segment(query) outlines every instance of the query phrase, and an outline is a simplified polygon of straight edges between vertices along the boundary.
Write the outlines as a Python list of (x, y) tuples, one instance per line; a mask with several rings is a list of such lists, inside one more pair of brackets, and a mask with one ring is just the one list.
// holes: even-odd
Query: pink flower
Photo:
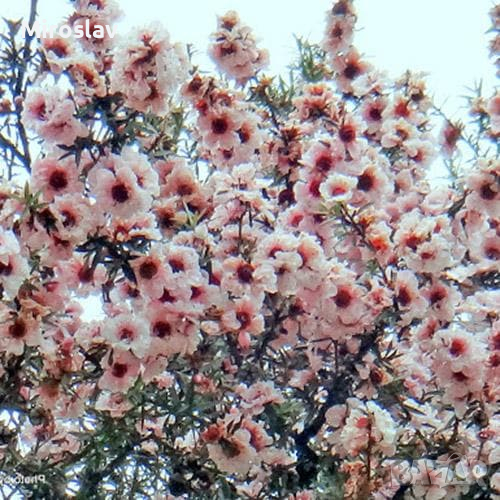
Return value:
[(296, 273), (303, 264), (302, 258), (298, 251), (298, 240), (294, 235), (279, 231), (275, 231), (274, 233), (260, 240), (255, 256), (257, 260), (264, 261), (273, 268), (273, 272), (276, 278), (277, 291), (284, 296), (293, 296), (296, 292), (298, 286)]
[(394, 294), (399, 308), (403, 313), (402, 318), (403, 324), (408, 324), (415, 318), (421, 318), (425, 316), (428, 303), (423, 296), (419, 289), (418, 281), (414, 273), (408, 270), (398, 271), (394, 286)]
[(455, 243), (454, 248), (451, 243), (454, 239), (451, 233), (447, 219), (443, 218), (423, 217), (416, 208), (403, 216), (394, 235), (394, 240), (400, 253), (404, 258), (409, 268), (415, 271), (438, 272), (452, 265), (452, 263), (462, 257), (465, 250), (463, 246)]
[(332, 109), (336, 103), (336, 99), (330, 87), (324, 83), (316, 83), (312, 84), (304, 85), (303, 94), (293, 99), (293, 103), (296, 109), (296, 113), (301, 121), (314, 120), (323, 117), (327, 117), (334, 113)]
[(341, 92), (348, 93), (352, 93), (352, 82), (370, 69), (370, 65), (367, 63), (362, 61), (360, 55), (355, 48), (351, 47), (348, 51), (335, 57), (334, 57), (332, 65), (337, 74), (336, 83)]
[(99, 65), (94, 58), (86, 54), (79, 54), (72, 57), (68, 62), (68, 72), (75, 86), (75, 91), (77, 98), (79, 104), (85, 104), (93, 97), (104, 97), (106, 93), (105, 77), (98, 72)]
[(43, 50), (51, 69), (54, 73), (58, 74), (68, 66), (75, 51), (75, 48), (69, 39), (64, 38), (54, 34), (54, 38), (46, 37), (41, 38), (40, 41)]
[(396, 423), (388, 412), (380, 407), (373, 401), (369, 401), (365, 404), (358, 400), (352, 399), (349, 402), (350, 410), (340, 435), (340, 441), (344, 447), (351, 456), (356, 456), (370, 445), (372, 452), (378, 451), (388, 455), (394, 453), (397, 434), (397, 428)]
[(121, 314), (113, 318), (106, 319), (103, 324), (101, 331), (102, 336), (109, 342), (113, 349), (117, 348), (123, 350), (130, 349), (133, 354), (139, 358), (143, 358), (149, 348), (150, 340), (148, 329), (143, 318), (134, 314)]
[(362, 382), (361, 387), (354, 393), (359, 397), (365, 397), (373, 400), (378, 394), (378, 388), (391, 382), (392, 378), (377, 362), (376, 356), (371, 352), (362, 357), (362, 363), (356, 364), (356, 369)]
[(153, 196), (158, 196), (160, 193), (159, 185), (159, 180), (157, 172), (153, 167), (146, 155), (137, 152), (131, 147), (124, 147), (121, 152), (119, 157), (113, 157), (109, 159), (110, 163), (115, 165), (117, 167), (124, 165), (128, 166), (136, 176), (138, 186), (143, 190), (149, 193)]
[(479, 211), (484, 211), (492, 217), (496, 218), (500, 218), (500, 190), (499, 186), (500, 168), (500, 160), (492, 161), (480, 160), (478, 163), (478, 170), (471, 173), (466, 177), (466, 183), (470, 191), (466, 199), (466, 205), (469, 209)]
[(138, 178), (130, 166), (126, 164), (120, 165), (113, 171), (100, 165), (95, 167), (91, 171), (88, 178), (92, 191), (96, 198), (98, 206), (101, 210), (123, 218), (143, 212), (147, 211), (151, 206), (152, 202), (152, 195), (147, 191), (141, 188), (138, 182)]
[(404, 152), (421, 168), (432, 163), (432, 161), (436, 155), (434, 141), (431, 137), (426, 134), (421, 134), (421, 136), (406, 140), (403, 147)]
[(137, 258), (132, 261), (131, 265), (135, 275), (139, 289), (147, 296), (153, 299), (157, 299), (161, 297), (167, 282), (168, 273), (165, 267), (163, 255), (160, 253), (160, 249), (154, 248), (148, 255)]
[(0, 325), (0, 351), (19, 356), (23, 354), (25, 346), (29, 346), (33, 347), (39, 345), (42, 339), (40, 333), (39, 322), (34, 319), (30, 314), (11, 314), (6, 310), (2, 310)]
[(430, 313), (441, 321), (443, 322), (452, 321), (456, 313), (457, 307), (461, 300), (461, 294), (451, 286), (448, 286), (441, 282), (434, 279), (433, 281), (429, 286), (424, 289), (423, 294), (426, 298), (430, 306)]
[(389, 191), (389, 179), (386, 173), (389, 169), (388, 162), (383, 158), (377, 157), (375, 161), (368, 159), (362, 162), (362, 166), (357, 176), (356, 189), (353, 194), (352, 205), (361, 205), (372, 202), (380, 203), (387, 195)]
[(404, 118), (397, 119), (388, 119), (384, 121), (381, 130), (381, 145), (385, 148), (391, 148), (402, 147), (406, 141), (413, 140), (417, 135), (417, 130), (415, 126)]
[(237, 257), (230, 257), (223, 262), (223, 273), (221, 281), (221, 288), (228, 291), (237, 296), (254, 295), (258, 296), (265, 291), (271, 293), (276, 292), (276, 277), (270, 264), (265, 261), (261, 263), (253, 264)]
[(475, 232), (470, 240), (469, 247), (471, 257), (474, 261), (478, 261), (482, 268), (488, 269), (494, 267), (500, 259), (500, 236), (492, 229), (484, 233), (482, 232)]
[(22, 119), (26, 127), (34, 131), (47, 141), (56, 144), (62, 144), (68, 146), (74, 144), (77, 138), (86, 136), (88, 133), (87, 127), (77, 120), (74, 116), (76, 110), (73, 101), (64, 92), (59, 86), (53, 86), (47, 89), (43, 88), (30, 87), (25, 101), (22, 115)]
[(304, 165), (312, 171), (320, 174), (327, 175), (333, 170), (338, 170), (339, 166), (344, 159), (344, 149), (342, 143), (337, 140), (322, 140), (313, 143), (304, 156)]
[(104, 357), (101, 363), (104, 372), (98, 382), (98, 388), (113, 392), (125, 392), (132, 387), (139, 375), (141, 367), (139, 360), (133, 354), (128, 351), (119, 349), (117, 350), (113, 349)]
[(254, 462), (257, 458), (255, 449), (250, 444), (251, 435), (246, 429), (239, 429), (232, 434), (226, 437), (222, 436), (216, 444), (210, 443), (206, 445), (211, 459), (221, 471), (233, 474), (247, 475)]
[(237, 111), (226, 107), (218, 106), (212, 108), (205, 114), (200, 116), (198, 120), (198, 126), (203, 138), (204, 144), (208, 147), (214, 146), (229, 150), (240, 144), (240, 140), (238, 131), (242, 125), (242, 118)]
[(33, 191), (41, 191), (44, 200), (51, 202), (55, 196), (61, 196), (67, 194), (83, 193), (83, 184), (79, 179), (79, 173), (74, 161), (69, 158), (62, 160), (49, 156), (45, 158), (37, 160), (33, 165), (32, 184)]
[(301, 201), (301, 204), (307, 212), (311, 213), (320, 212), (321, 208), (322, 200), (320, 189), (320, 187), (323, 181), (323, 176), (316, 174), (309, 174), (306, 178), (307, 172), (301, 172), (301, 178), (295, 183), (293, 192), (294, 198)]
[[(361, 137), (365, 127), (363, 123), (356, 115), (350, 114), (345, 114), (342, 120), (338, 127), (338, 137), (343, 145), (346, 152), (352, 160), (358, 160), (360, 157), (363, 150), (366, 146), (366, 142), (364, 138)], [(349, 171), (346, 173), (355, 173)], [(351, 162), (351, 165), (356, 162)]]
[(465, 397), (479, 397), (485, 382), (487, 352), (484, 338), (480, 338), (465, 330), (453, 325), (447, 329), (439, 331), (434, 340), (435, 357), (433, 366), (437, 377), (437, 381), (440, 387), (445, 390), (445, 400), (453, 404), (458, 414), (462, 415), (467, 407)]
[(188, 166), (184, 161), (180, 160), (173, 161), (164, 163), (158, 162), (155, 166), (160, 176), (160, 181), (162, 185), (161, 192), (161, 196), (179, 196), (184, 202), (189, 203), (201, 195), (201, 185), (195, 177), (193, 169)]
[(229, 430), (242, 419), (236, 409), (231, 413), (226, 415), (225, 419), (211, 425), (201, 433), (201, 437), (206, 444), (210, 458), (221, 471), (246, 476), (254, 463), (258, 462), (257, 451), (251, 443), (252, 435), (246, 428), (241, 427), (234, 431)]
[(338, 276), (334, 271), (331, 277), (333, 284), (333, 295), (323, 300), (322, 306), (324, 317), (332, 321), (338, 320), (342, 325), (348, 326), (357, 324), (363, 317), (366, 317), (366, 306), (362, 298), (365, 292), (361, 287), (353, 282), (351, 274), (341, 270)]
[(387, 105), (387, 99), (381, 96), (374, 98), (366, 98), (361, 108), (361, 113), (367, 128), (366, 129), (367, 134), (378, 136), (384, 119), (382, 118), (384, 110)]
[(89, 234), (95, 230), (98, 226), (103, 225), (103, 217), (98, 214), (93, 213), (89, 200), (80, 193), (57, 195), (51, 205), (51, 212), (57, 221), (55, 222), (58, 235), (61, 239), (77, 244), (85, 242)]
[[(201, 277), (198, 253), (192, 248), (185, 245), (169, 244), (164, 248), (164, 261), (168, 277), (170, 283), (174, 283), (181, 288), (191, 287), (191, 285), (199, 283)], [(192, 295), (189, 292), (189, 297)]]
[(228, 301), (221, 319), (223, 327), (230, 331), (241, 334), (247, 333), (257, 335), (261, 333), (264, 329), (264, 319), (261, 312), (261, 307), (263, 296), (259, 297), (245, 297), (232, 301)]
[(224, 147), (220, 147), (215, 150), (210, 149), (208, 152), (213, 162), (219, 167), (231, 167), (252, 161), (255, 157), (255, 153), (260, 147), (262, 139), (262, 133), (258, 127), (257, 119), (251, 113), (246, 113), (238, 124), (239, 128), (236, 129), (237, 138), (233, 135), (234, 142), (229, 146), (227, 143)]
[(151, 344), (148, 354), (151, 356), (157, 356), (159, 355), (169, 357), (175, 354), (188, 355), (192, 354), (196, 349), (200, 340), (198, 332), (199, 331), (197, 322), (191, 318), (175, 313), (167, 306), (152, 302), (147, 309), (147, 316), (149, 320), (149, 333)]
[(327, 179), (320, 185), (319, 190), (327, 207), (332, 206), (340, 202), (347, 202), (351, 199), (353, 190), (356, 185), (356, 181), (354, 177), (334, 173), (329, 175)]

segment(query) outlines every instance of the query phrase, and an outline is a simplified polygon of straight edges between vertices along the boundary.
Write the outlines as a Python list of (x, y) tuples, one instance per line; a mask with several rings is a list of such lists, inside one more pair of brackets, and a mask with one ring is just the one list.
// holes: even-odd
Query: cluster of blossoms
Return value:
[[(24, 96), (17, 96), (19, 127), (42, 140), (42, 151), (29, 167), (31, 176), (24, 190), (13, 181), (0, 189), (0, 375), (3, 387), (0, 408), (9, 414), (6, 443), (0, 445), (4, 469), (43, 471), (47, 483), (28, 486), (40, 498), (55, 491), (70, 498), (100, 498), (110, 494), (133, 498), (381, 499), (500, 498), (498, 387), (500, 375), (500, 162), (494, 151), (500, 128), (498, 94), (473, 100), (471, 111), (478, 135), (473, 142), (462, 126), (446, 120), (441, 134), (434, 133), (431, 101), (421, 75), (409, 72), (394, 82), (363, 59), (352, 43), (356, 16), (352, 0), (338, 0), (328, 13), (322, 46), (306, 45), (292, 86), (260, 74), (268, 57), (233, 11), (221, 17), (208, 51), (229, 82), (195, 70), (186, 52), (159, 24), (137, 29), (121, 40), (46, 39), (38, 52), (43, 61)], [(79, 0), (70, 21), (108, 24), (120, 14), (110, 0)], [(434, 160), (441, 157), (460, 167), (450, 185), (432, 189), (429, 178)], [(431, 468), (436, 462), (449, 464), (450, 478)], [(395, 479), (395, 461), (408, 472)], [(466, 164), (463, 147), (472, 148), (472, 160)], [(500, 8), (490, 13), (497, 31)]]
[(247, 26), (241, 24), (238, 14), (234, 11), (230, 11), (218, 19), (218, 31), (212, 35), (212, 43), (209, 48), (209, 54), (219, 67), (228, 77), (233, 78), (240, 84), (244, 84), (260, 70), (267, 66), (269, 57), (268, 52), (264, 49), (257, 48), (255, 39), (251, 29)]

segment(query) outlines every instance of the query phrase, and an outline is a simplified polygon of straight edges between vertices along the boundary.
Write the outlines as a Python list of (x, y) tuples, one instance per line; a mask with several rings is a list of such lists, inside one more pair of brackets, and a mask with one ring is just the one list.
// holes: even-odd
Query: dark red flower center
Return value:
[(168, 262), (173, 272), (175, 273), (186, 270), (184, 264), (182, 260), (177, 258), (171, 258)]
[(165, 289), (164, 290), (162, 295), (159, 299), (161, 302), (166, 303), (164, 302), (171, 303), (172, 303), (176, 301), (176, 300), (175, 296), (172, 295), (169, 290)]
[(377, 385), (381, 383), (383, 379), (383, 372), (379, 369), (375, 367), (371, 369), (370, 374), (370, 379), (373, 384)]
[(362, 191), (367, 192), (371, 190), (373, 188), (374, 184), (374, 179), (372, 174), (368, 173), (364, 173), (358, 177), (357, 188)]
[(312, 179), (309, 184), (308, 189), (309, 193), (313, 196), (316, 197), (320, 197), (321, 195), (320, 190), (321, 180), (319, 179)]
[(490, 356), (489, 361), (490, 365), (494, 368), (500, 366), (500, 356), (498, 353), (494, 353)]
[(188, 91), (191, 93), (196, 93), (201, 89), (203, 82), (201, 78), (197, 74), (191, 81), (188, 86)]
[(500, 258), (500, 250), (496, 247), (492, 246), (490, 247), (486, 247), (485, 250), (485, 255), (488, 259), (495, 260), (499, 260)]
[(93, 277), (93, 270), (87, 266), (83, 266), (78, 272), (78, 277), (81, 283), (88, 283), (92, 281)]
[(494, 350), (500, 350), (500, 332), (499, 332), (494, 335), (492, 341)]
[(347, 308), (351, 303), (353, 298), (349, 290), (345, 288), (341, 287), (337, 292), (337, 294), (334, 299), (336, 305), (340, 308)]
[(211, 125), (212, 132), (217, 135), (223, 135), (228, 130), (229, 126), (227, 120), (224, 118), (216, 118), (212, 120)]
[(432, 291), (429, 298), (430, 303), (433, 305), (442, 300), (446, 297), (446, 295), (445, 291), (441, 289), (437, 289), (437, 290)]
[(20, 319), (16, 319), (16, 321), (11, 325), (9, 327), (8, 331), (11, 337), (18, 339), (25, 337), (27, 333), (27, 329), (24, 320)]
[(422, 243), (423, 239), (417, 235), (411, 234), (405, 239), (405, 245), (414, 251), (416, 250), (418, 246)]
[(236, 49), (234, 44), (231, 43), (226, 45), (220, 46), (220, 48), (219, 49), (221, 57), (224, 57), (232, 54), (236, 52)]
[(411, 301), (411, 296), (407, 288), (405, 287), (401, 287), (397, 296), (397, 300), (401, 306), (402, 305), (404, 307), (409, 305)]
[(251, 322), (251, 320), (250, 316), (247, 312), (243, 311), (239, 311), (236, 315), (237, 320), (240, 322), (241, 328), (245, 328), (249, 326)]
[(253, 267), (250, 263), (244, 263), (237, 267), (237, 275), (240, 282), (245, 283), (249, 283), (252, 281)]
[(395, 107), (394, 110), (394, 114), (399, 117), (405, 118), (409, 116), (410, 113), (408, 108), (408, 104), (404, 101), (400, 101)]
[(68, 184), (67, 176), (65, 172), (60, 170), (54, 170), (56, 171), (52, 172), (49, 178), (49, 184), (52, 188), (56, 190), (60, 190), (66, 188)]
[(482, 184), (480, 190), (480, 197), (486, 200), (491, 200), (495, 199), (496, 193), (492, 188), (491, 184), (487, 183), (483, 183), (485, 184)]
[(352, 80), (357, 77), (360, 73), (360, 66), (355, 63), (348, 63), (345, 68), (343, 72), (343, 75), (348, 79)]
[(191, 185), (187, 184), (180, 184), (177, 189), (177, 194), (180, 196), (188, 196), (192, 194), (193, 194), (193, 188)]
[(129, 198), (129, 192), (127, 188), (124, 184), (120, 183), (114, 185), (111, 190), (111, 194), (114, 201), (118, 203), (125, 203)]
[(163, 338), (167, 337), (171, 335), (171, 328), (170, 324), (164, 321), (159, 321), (154, 324), (153, 329), (153, 335), (159, 338)]
[(374, 121), (379, 121), (382, 119), (382, 115), (381, 110), (377, 107), (373, 106), (372, 108), (371, 106), (369, 113), (369, 117)]
[(461, 339), (453, 339), (450, 346), (449, 351), (452, 356), (457, 357), (463, 354), (466, 350), (466, 343)]
[(76, 223), (76, 218), (71, 212), (67, 210), (62, 210), (61, 215), (63, 219), (63, 225), (65, 228), (69, 227), (73, 227)]
[(112, 371), (112, 375), (117, 378), (123, 378), (126, 374), (128, 370), (128, 366), (126, 364), (117, 362), (113, 364)]
[(460, 382), (463, 382), (467, 380), (469, 378), (462, 372), (455, 372), (453, 373), (453, 377), (456, 381)]
[(248, 142), (250, 138), (250, 131), (247, 129), (243, 127), (236, 131), (239, 137), (241, 143), (244, 144)]
[(332, 158), (331, 157), (326, 155), (321, 155), (316, 161), (315, 165), (317, 169), (323, 172), (327, 172), (332, 168), (333, 164)]
[(150, 280), (158, 273), (158, 269), (156, 263), (150, 261), (146, 261), (141, 264), (139, 268), (139, 273), (142, 278), (146, 280)]
[(241, 452), (239, 446), (232, 440), (223, 437), (219, 440), (219, 444), (224, 454), (227, 458), (234, 458), (240, 455)]
[(330, 36), (333, 40), (337, 39), (341, 39), (344, 33), (344, 31), (340, 25), (338, 24), (336, 24), (330, 31)]
[(351, 125), (347, 124), (342, 126), (339, 131), (339, 136), (342, 142), (346, 143), (350, 143), (354, 141), (356, 137), (356, 132), (355, 128)]
[(293, 189), (289, 188), (285, 188), (280, 192), (278, 197), (278, 201), (280, 205), (286, 203), (290, 204), (295, 202), (295, 198), (294, 194)]
[(162, 210), (162, 211), (158, 213), (158, 219), (160, 227), (164, 229), (168, 229), (172, 227), (173, 227), (174, 223), (175, 214), (172, 212), (168, 210)]
[(134, 332), (130, 329), (126, 327), (125, 327), (121, 329), (118, 336), (120, 340), (128, 342), (129, 341), (133, 340), (134, 334)]

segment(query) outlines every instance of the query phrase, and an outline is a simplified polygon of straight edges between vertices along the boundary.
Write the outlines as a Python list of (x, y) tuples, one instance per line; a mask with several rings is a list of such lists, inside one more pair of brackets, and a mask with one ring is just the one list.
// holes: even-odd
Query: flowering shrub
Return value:
[[(1, 151), (4, 173), (0, 194), (0, 405), (2, 474), (44, 475), (45, 480), (9, 486), (37, 498), (254, 498), (267, 499), (500, 498), (498, 388), (500, 372), (500, 165), (497, 142), (500, 134), (500, 94), (470, 100), (470, 124), (448, 121), (432, 103), (421, 75), (409, 72), (393, 82), (364, 59), (352, 43), (356, 17), (352, 0), (339, 0), (327, 14), (323, 44), (317, 45), (298, 39), (299, 56), (289, 81), (264, 75), (268, 55), (234, 11), (221, 17), (208, 49), (221, 74), (211, 76), (192, 65), (190, 50), (172, 41), (160, 24), (137, 29), (122, 39), (21, 37), (20, 24), (8, 21), (1, 52)], [(70, 24), (110, 25), (120, 13), (112, 0), (76, 0)], [(432, 167), (440, 160), (450, 168), (449, 185), (432, 188)], [(499, 55), (500, 10), (494, 6), (492, 56)], [(91, 321), (81, 315), (94, 306)]]

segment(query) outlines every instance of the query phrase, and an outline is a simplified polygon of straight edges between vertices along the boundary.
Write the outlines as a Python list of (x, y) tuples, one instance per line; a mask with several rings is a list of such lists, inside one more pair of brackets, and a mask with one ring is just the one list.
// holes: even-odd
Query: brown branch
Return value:
[[(15, 155), (21, 162), (27, 171), (31, 173), (31, 157), (29, 149), (29, 142), (26, 131), (22, 122), (21, 116), (23, 107), (22, 101), (15, 97), (25, 97), (27, 85), (26, 72), (32, 54), (31, 49), (31, 44), (35, 35), (25, 32), (24, 44), (21, 52), (22, 54), (16, 77), (15, 84), (12, 90), (15, 110), (17, 131), (22, 148), (22, 152), (15, 148), (10, 150), (15, 151)], [(30, 10), (28, 24), (32, 29), (37, 15), (37, 6), (38, 0), (31, 0), (30, 5)]]

